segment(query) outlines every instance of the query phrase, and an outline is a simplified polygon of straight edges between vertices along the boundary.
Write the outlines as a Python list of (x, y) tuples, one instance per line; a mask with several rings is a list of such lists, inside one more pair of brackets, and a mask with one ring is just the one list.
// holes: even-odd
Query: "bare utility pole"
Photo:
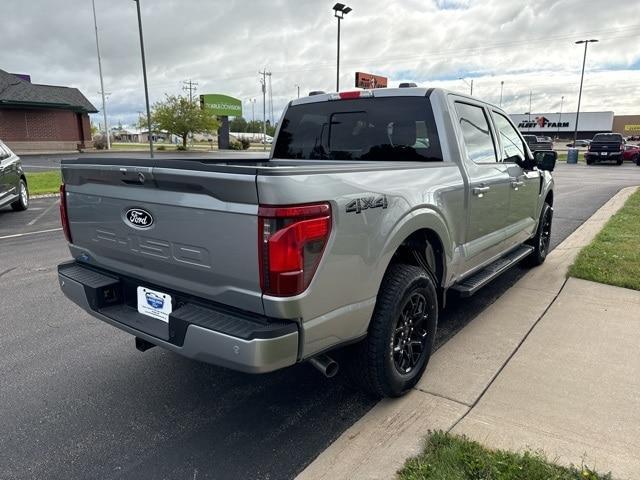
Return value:
[(267, 72), (264, 68), (263, 71), (258, 73), (262, 76), (261, 85), (263, 97), (263, 150), (267, 151), (266, 150), (266, 95), (267, 83), (266, 76), (271, 76), (271, 72)]
[(189, 99), (190, 103), (193, 103), (193, 97), (195, 93), (197, 90), (198, 83), (194, 82), (190, 79), (188, 80), (183, 81), (183, 88), (182, 86), (183, 91), (188, 92), (189, 96)]
[(104, 121), (106, 140), (107, 138), (107, 149), (111, 148), (109, 131), (107, 119), (106, 102), (104, 88), (103, 76), (102, 72), (100, 51), (99, 42), (98, 30), (97, 23), (95, 5), (95, 0), (92, 0), (92, 4), (93, 12), (95, 33), (98, 64), (99, 70), (100, 84), (102, 100), (102, 109)]

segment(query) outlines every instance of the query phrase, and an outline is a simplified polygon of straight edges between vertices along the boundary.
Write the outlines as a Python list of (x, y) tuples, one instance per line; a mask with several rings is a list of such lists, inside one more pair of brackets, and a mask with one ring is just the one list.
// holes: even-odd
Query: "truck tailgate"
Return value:
[(162, 287), (256, 313), (263, 314), (259, 277), (257, 242), (257, 197), (255, 171), (241, 168), (236, 172), (179, 168), (172, 164), (165, 166), (148, 166), (149, 162), (116, 162), (112, 166), (76, 161), (63, 163), (62, 168), (72, 242), (70, 248), (73, 256), (83, 262)]

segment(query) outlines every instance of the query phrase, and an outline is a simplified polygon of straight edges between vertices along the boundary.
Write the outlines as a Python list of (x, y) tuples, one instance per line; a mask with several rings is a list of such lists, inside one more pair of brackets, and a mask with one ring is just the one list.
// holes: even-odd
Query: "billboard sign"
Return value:
[(388, 80), (387, 77), (380, 76), (372, 74), (361, 72), (355, 72), (355, 86), (359, 88), (367, 89), (380, 88), (386, 88)]
[[(548, 132), (552, 133), (557, 132), (573, 132), (575, 128), (576, 116), (576, 112), (569, 112), (565, 113), (542, 113), (520, 114), (511, 114), (510, 118), (521, 132), (543, 133)], [(599, 131), (605, 132), (612, 131), (614, 112), (580, 112), (579, 118), (578, 131), (594, 132)]]
[(226, 116), (237, 117), (242, 116), (242, 100), (229, 96), (221, 94), (204, 94), (200, 96), (200, 103), (202, 108), (206, 108), (213, 111), (214, 114), (218, 116)]

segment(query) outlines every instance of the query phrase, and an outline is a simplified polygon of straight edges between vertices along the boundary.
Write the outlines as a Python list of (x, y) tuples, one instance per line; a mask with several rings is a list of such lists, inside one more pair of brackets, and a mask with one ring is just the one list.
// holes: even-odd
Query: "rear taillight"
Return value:
[(70, 243), (72, 243), (72, 239), (70, 231), (67, 209), (66, 198), (66, 191), (65, 184), (61, 184), (60, 189), (60, 215), (62, 227), (66, 240)]
[(330, 235), (331, 227), (331, 209), (328, 203), (285, 206), (259, 206), (259, 253), (261, 290), (266, 294), (276, 296), (292, 296), (303, 292), (309, 285), (317, 268)]

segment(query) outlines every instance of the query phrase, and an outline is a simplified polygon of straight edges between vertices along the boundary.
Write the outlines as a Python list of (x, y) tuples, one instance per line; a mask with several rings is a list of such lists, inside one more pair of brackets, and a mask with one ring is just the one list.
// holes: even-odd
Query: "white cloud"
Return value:
[[(555, 111), (565, 95), (564, 111), (575, 108), (583, 49), (572, 42), (581, 38), (598, 38), (601, 42), (589, 46), (582, 108), (592, 110), (613, 110), (617, 113), (640, 113), (640, 28), (636, 0), (616, 0), (603, 8), (601, 0), (541, 0), (514, 2), (510, 0), (395, 0), (350, 0), (345, 3), (353, 8), (342, 24), (341, 87), (352, 87), (356, 69), (389, 76), (392, 86), (403, 80), (466, 91), (468, 87), (457, 77), (474, 78), (474, 94), (490, 101), (499, 102), (500, 81), (504, 81), (503, 106), (514, 113), (527, 111), (531, 89), (533, 111)], [(310, 0), (141, 0), (152, 102), (167, 93), (180, 93), (183, 79), (197, 80), (200, 93), (222, 92), (244, 99), (257, 98), (256, 113), (262, 112), (258, 71), (264, 67), (272, 71), (275, 116), (301, 85), (301, 91), (335, 89), (336, 22), (331, 9), (333, 2)], [(7, 46), (0, 56), (0, 69), (31, 74), (35, 82), (78, 86), (96, 106), (100, 106), (91, 6), (89, 0), (30, 0), (3, 0), (3, 27), (0, 31), (0, 45)], [(144, 107), (135, 4), (129, 1), (96, 0), (105, 78), (105, 90), (111, 92), (108, 108), (112, 123), (134, 121)]]

